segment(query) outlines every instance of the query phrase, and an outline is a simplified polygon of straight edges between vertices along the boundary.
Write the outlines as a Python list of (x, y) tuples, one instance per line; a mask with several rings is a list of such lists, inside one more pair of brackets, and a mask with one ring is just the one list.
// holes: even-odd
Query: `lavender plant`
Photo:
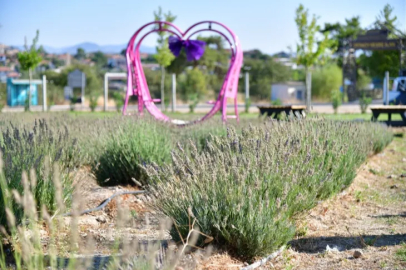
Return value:
[[(244, 128), (240, 136), (230, 127), (226, 137), (213, 136), (207, 143), (207, 147), (200, 151), (192, 144), (190, 154), (180, 145), (178, 150), (172, 153), (172, 164), (164, 165), (149, 165), (147, 170), (151, 183), (150, 190), (155, 198), (155, 207), (166, 215), (172, 218), (183, 236), (187, 235), (188, 211), (189, 207), (196, 218), (202, 232), (213, 236), (218, 243), (244, 257), (250, 257), (267, 254), (286, 243), (293, 237), (295, 230), (292, 223), (292, 217), (299, 212), (312, 208), (318, 200), (324, 199), (348, 186), (355, 176), (356, 170), (370, 153), (381, 150), (392, 138), (392, 133), (382, 126), (367, 123), (361, 124), (346, 122), (335, 122), (317, 119), (309, 121), (295, 121), (269, 122), (261, 126)], [(172, 230), (172, 237), (177, 238), (177, 230)]]
[[(71, 180), (69, 174), (73, 169), (79, 165), (78, 155), (79, 150), (75, 139), (71, 139), (68, 129), (56, 130), (50, 128), (45, 120), (36, 121), (32, 130), (25, 127), (19, 128), (12, 125), (3, 130), (1, 137), (0, 148), (4, 161), (4, 173), (8, 188), (11, 190), (23, 191), (23, 186), (21, 180), (22, 172), (34, 169), (32, 177), (36, 179), (35, 189), (31, 191), (33, 192), (36, 201), (45, 206), (52, 211), (56, 207), (54, 193), (55, 186), (51, 180), (53, 176), (54, 170), (53, 164), (57, 163), (61, 169), (61, 174), (63, 185), (64, 200), (69, 201), (72, 190)], [(0, 193), (0, 224), (5, 224), (5, 207), (3, 203), (3, 199), (5, 190)], [(22, 218), (22, 210), (14, 203), (12, 209), (18, 221)]]

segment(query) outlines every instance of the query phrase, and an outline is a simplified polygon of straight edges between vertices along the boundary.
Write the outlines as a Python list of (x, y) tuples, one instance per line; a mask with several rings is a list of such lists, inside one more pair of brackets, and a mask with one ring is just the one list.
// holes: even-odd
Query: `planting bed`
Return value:
[[(360, 167), (369, 155), (381, 152), (392, 139), (392, 132), (379, 124), (326, 121), (318, 118), (306, 120), (246, 120), (238, 125), (213, 122), (181, 129), (145, 118), (113, 117), (100, 119), (85, 115), (74, 116), (70, 115), (29, 114), (21, 118), (9, 118), (0, 114), (3, 156), (7, 156), (3, 166), (6, 178), (0, 176), (2, 186), (0, 216), (2, 222), (3, 250), (0, 255), (0, 268), (10, 265), (19, 269), (42, 269), (49, 265), (58, 266), (57, 258), (69, 258), (67, 268), (80, 269), (84, 265), (75, 265), (75, 258), (83, 256), (98, 257), (87, 265), (99, 266), (103, 263), (116, 270), (119, 265), (132, 269), (150, 269), (154, 264), (171, 269), (176, 265), (185, 269), (237, 269), (273, 252), (289, 242), (291, 247), (273, 262), (280, 267), (290, 266), (281, 259), (294, 253), (307, 252), (295, 235), (307, 235), (304, 213), (319, 211), (319, 207), (331, 201), (330, 197), (337, 193), (350, 192), (353, 186), (348, 189)], [(112, 195), (125, 191), (146, 190), (145, 194), (117, 196), (102, 209), (83, 215), (76, 215), (80, 211), (96, 207)], [(20, 159), (27, 156), (32, 158), (26, 161), (34, 168), (21, 178)], [(320, 252), (326, 243), (322, 242), (311, 252)], [(34, 126), (34, 118), (46, 118)], [(11, 191), (15, 187), (21, 195)], [(73, 216), (62, 216), (69, 211)]]

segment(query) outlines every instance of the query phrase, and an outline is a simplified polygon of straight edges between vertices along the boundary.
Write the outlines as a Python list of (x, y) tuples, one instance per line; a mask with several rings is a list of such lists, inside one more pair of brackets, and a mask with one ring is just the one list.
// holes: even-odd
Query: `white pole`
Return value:
[(306, 69), (306, 108), (309, 113), (311, 109), (311, 81), (312, 75), (310, 69)]
[(85, 92), (85, 76), (83, 71), (82, 74), (82, 99), (81, 97), (82, 101), (82, 106), (84, 106)]
[(46, 75), (43, 75), (42, 80), (43, 96), (43, 110), (45, 113), (47, 106), (46, 102), (47, 100), (46, 96), (47, 98), (46, 79)]
[(385, 78), (384, 82), (385, 84), (384, 88), (385, 94), (385, 104), (388, 105), (389, 105), (389, 73), (387, 70), (385, 73)]
[(247, 72), (245, 72), (245, 96), (246, 102), (249, 98), (249, 73)]
[(104, 79), (104, 111), (107, 111), (108, 94), (108, 74), (105, 74)]
[(172, 74), (172, 112), (175, 112), (176, 110), (176, 74)]

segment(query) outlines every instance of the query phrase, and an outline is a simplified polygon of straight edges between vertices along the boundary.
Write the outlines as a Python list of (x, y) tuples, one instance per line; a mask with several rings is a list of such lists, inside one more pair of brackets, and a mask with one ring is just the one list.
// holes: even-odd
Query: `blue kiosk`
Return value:
[[(29, 86), (29, 80), (25, 80), (8, 78), (7, 81), (7, 105), (11, 107), (18, 106), (24, 106), (27, 98)], [(38, 85), (43, 83), (41, 80), (31, 80), (31, 105), (38, 105)]]

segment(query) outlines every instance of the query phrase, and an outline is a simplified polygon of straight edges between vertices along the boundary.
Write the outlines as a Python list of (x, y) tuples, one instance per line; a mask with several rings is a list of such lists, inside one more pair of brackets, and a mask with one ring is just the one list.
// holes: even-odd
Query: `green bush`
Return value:
[(244, 109), (245, 113), (249, 113), (249, 109), (252, 103), (250, 98), (248, 98), (245, 100), (244, 107), (245, 105), (245, 111)]
[[(2, 132), (0, 147), (3, 158), (4, 165), (4, 172), (7, 188), (2, 187), (0, 195), (0, 224), (5, 225), (5, 217), (4, 192), (14, 189), (21, 193), (24, 189), (22, 178), (23, 172), (29, 172), (32, 168), (35, 174), (30, 176), (35, 185), (31, 185), (37, 204), (37, 210), (41, 204), (45, 206), (51, 211), (56, 209), (55, 192), (55, 187), (52, 180), (55, 168), (53, 166), (54, 162), (59, 165), (60, 175), (62, 183), (62, 192), (64, 200), (69, 204), (72, 187), (69, 176), (71, 170), (78, 166), (80, 154), (76, 140), (70, 138), (69, 132), (67, 128), (61, 131), (54, 131), (49, 128), (45, 120), (35, 121), (34, 129), (9, 127)], [(14, 203), (12, 209), (18, 221), (22, 218), (22, 209)]]
[(332, 91), (331, 96), (332, 105), (334, 110), (334, 113), (337, 114), (338, 107), (342, 104), (342, 93), (340, 91), (336, 90), (334, 91)]
[(98, 159), (98, 164), (94, 164), (94, 168), (95, 174), (100, 184), (108, 185), (127, 184), (133, 184), (132, 177), (143, 184), (147, 184), (147, 178), (144, 172), (143, 166), (152, 162), (160, 165), (169, 161), (172, 147), (172, 138), (167, 126), (156, 121), (145, 119), (132, 119), (132, 121), (124, 121), (112, 132), (104, 138), (99, 150), (101, 153)]
[(91, 94), (89, 98), (89, 106), (92, 112), (94, 112), (97, 106), (98, 95), (94, 94)]
[(312, 97), (320, 99), (328, 100), (331, 96), (333, 92), (340, 88), (342, 84), (342, 73), (341, 68), (334, 64), (330, 64), (320, 68), (316, 68), (312, 73)]
[(281, 100), (279, 99), (275, 99), (277, 100), (272, 100), (271, 103), (271, 105), (276, 106), (282, 106), (283, 104)]
[[(156, 199), (155, 207), (174, 220), (183, 238), (188, 234), (189, 206), (196, 218), (201, 231), (214, 237), (217, 243), (243, 257), (261, 256), (269, 253), (291, 240), (295, 232), (291, 217), (302, 211), (311, 208), (320, 200), (324, 199), (348, 186), (356, 175), (356, 170), (371, 152), (378, 151), (392, 139), (392, 135), (385, 127), (368, 123), (333, 122), (316, 119), (311, 121), (271, 122), (262, 127), (252, 127), (243, 129), (241, 135), (236, 134), (233, 128), (229, 128), (227, 136), (223, 137), (213, 136), (201, 151), (192, 145), (189, 153), (182, 148), (172, 155), (172, 165), (151, 165), (146, 168), (151, 182), (150, 190)], [(175, 239), (179, 239), (177, 231), (173, 228), (172, 235)]]
[(113, 94), (112, 95), (116, 105), (116, 108), (117, 112), (120, 112), (122, 107), (123, 107), (124, 103), (124, 100), (122, 95), (118, 92), (113, 92)]
[(359, 100), (360, 107), (362, 115), (363, 114), (365, 114), (369, 105), (372, 103), (372, 98), (370, 97), (366, 97), (365, 93), (364, 92)]

